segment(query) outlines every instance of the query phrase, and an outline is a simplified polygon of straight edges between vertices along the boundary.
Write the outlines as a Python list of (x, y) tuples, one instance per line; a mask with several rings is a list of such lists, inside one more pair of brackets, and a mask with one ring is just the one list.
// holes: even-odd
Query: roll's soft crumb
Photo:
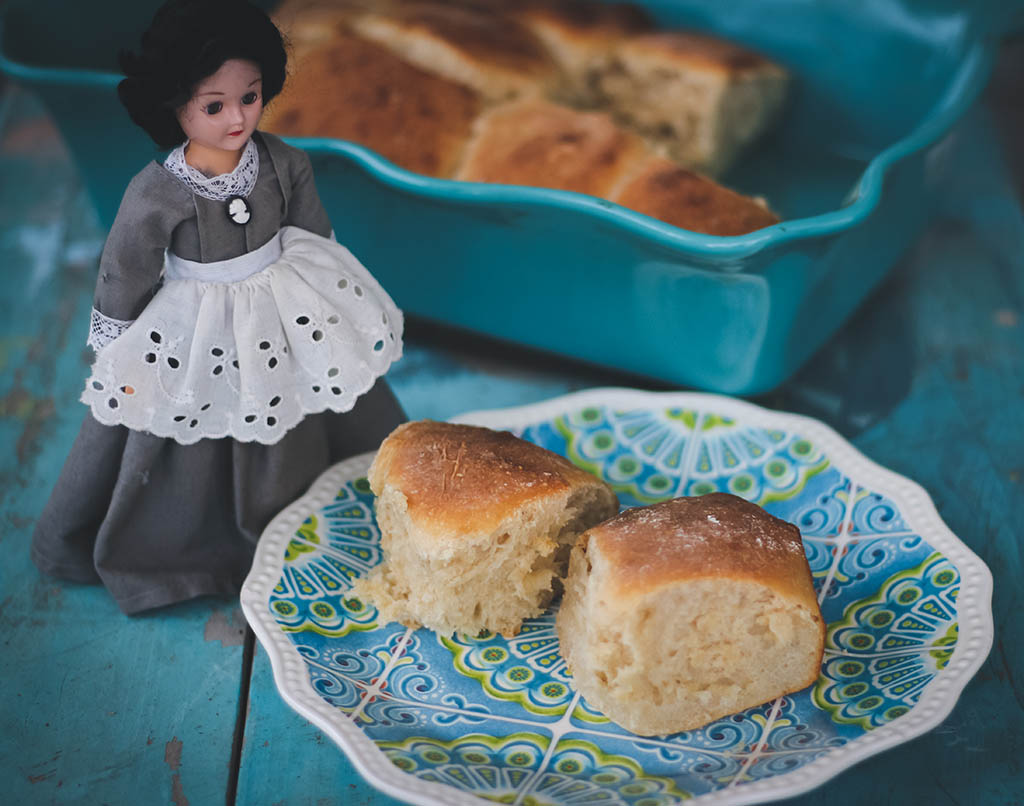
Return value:
[(351, 594), (376, 606), (383, 621), (397, 621), (411, 627), (425, 626), (445, 636), (456, 632), (474, 635), (485, 629), (508, 636), (516, 635), (524, 619), (541, 614), (555, 593), (573, 543), (582, 531), (617, 512), (618, 502), (610, 487), (556, 454), (504, 432), (480, 427), (422, 420), (401, 425), (382, 444), (367, 476), (377, 498), (376, 509), (385, 561), (356, 583)]
[(639, 735), (663, 735), (694, 728), (809, 686), (819, 677), (825, 630), (798, 529), (736, 496), (718, 493), (694, 498), (681, 498), (627, 511), (585, 532), (573, 550), (563, 601), (556, 621), (561, 649), (580, 693), (611, 720)]
[(670, 155), (684, 165), (715, 175), (726, 169), (744, 146), (751, 142), (773, 122), (787, 93), (788, 72), (756, 53), (720, 39), (685, 32), (665, 31), (627, 37), (616, 45), (609, 67), (599, 78), (600, 89), (619, 116), (646, 135), (664, 142)]

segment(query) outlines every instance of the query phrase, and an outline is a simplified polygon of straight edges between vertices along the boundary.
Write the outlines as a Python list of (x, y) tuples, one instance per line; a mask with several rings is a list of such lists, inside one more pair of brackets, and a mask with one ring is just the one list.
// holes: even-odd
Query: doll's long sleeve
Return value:
[(136, 319), (151, 299), (159, 283), (164, 260), (164, 251), (170, 244), (173, 231), (188, 213), (191, 200), (190, 194), (183, 194), (161, 177), (162, 168), (153, 164), (133, 179), (125, 193), (102, 252), (96, 289), (88, 343), (98, 350), (118, 336)]
[(294, 158), (290, 161), (291, 177), (291, 197), (289, 201), (286, 225), (293, 225), (328, 238), (332, 231), (329, 218), (318, 194), (309, 157), (305, 152), (295, 150)]

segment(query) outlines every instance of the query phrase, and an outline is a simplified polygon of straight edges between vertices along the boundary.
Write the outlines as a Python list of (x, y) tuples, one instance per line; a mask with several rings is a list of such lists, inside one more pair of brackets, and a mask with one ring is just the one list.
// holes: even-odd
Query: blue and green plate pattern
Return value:
[(575, 692), (554, 632), (554, 609), (528, 622), (514, 639), (491, 635), (445, 637), (378, 621), (376, 610), (347, 595), (352, 581), (382, 560), (366, 471), (372, 456), (356, 457), (328, 470), (306, 495), (279, 515), (264, 534), (242, 596), (243, 609), (272, 661), (279, 690), (286, 701), (334, 738), (371, 782), (413, 804), (462, 804), (671, 806), (694, 798), (710, 803), (752, 803), (793, 795), (816, 786), (862, 758), (920, 734), (940, 722), (987, 654), (992, 638), (990, 571), (943, 525), (925, 492), (912, 482), (874, 465), (823, 424), (722, 397), (609, 389), (584, 392), (524, 408), (469, 414), (459, 420), (507, 430), (562, 455), (613, 485), (624, 508), (719, 490), (736, 494), (799, 526), (828, 630), (820, 678), (808, 689), (687, 732), (652, 739), (635, 736), (606, 719)]

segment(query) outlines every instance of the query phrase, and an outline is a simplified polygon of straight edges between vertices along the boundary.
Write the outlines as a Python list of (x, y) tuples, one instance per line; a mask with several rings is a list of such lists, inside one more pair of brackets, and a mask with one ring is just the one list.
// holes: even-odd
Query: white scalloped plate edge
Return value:
[[(599, 388), (576, 392), (531, 405), (464, 413), (451, 420), (497, 428), (520, 428), (587, 406), (685, 408), (728, 416), (754, 426), (780, 428), (798, 433), (822, 448), (832, 464), (855, 483), (886, 494), (897, 505), (907, 524), (956, 565), (961, 575), (961, 593), (957, 601), (959, 632), (956, 648), (946, 667), (925, 689), (916, 705), (906, 714), (789, 773), (700, 795), (693, 801), (730, 806), (766, 802), (807, 792), (868, 757), (921, 735), (940, 724), (953, 709), (962, 691), (988, 655), (994, 636), (991, 606), (992, 574), (983, 561), (949, 530), (941, 519), (929, 495), (920, 485), (869, 460), (834, 430), (813, 418), (770, 410), (740, 400), (712, 394), (684, 392), (650, 392), (618, 388)], [(331, 502), (342, 484), (367, 472), (373, 452), (342, 461), (325, 471), (305, 494), (276, 516), (261, 536), (252, 567), (240, 596), (242, 610), (269, 657), (277, 690), (288, 705), (326, 733), (343, 749), (359, 772), (379, 790), (420, 806), (480, 806), (491, 802), (446, 786), (420, 780), (397, 769), (367, 735), (317, 694), (309, 681), (304, 660), (270, 614), (266, 602), (283, 569), (284, 548), (308, 514)]]

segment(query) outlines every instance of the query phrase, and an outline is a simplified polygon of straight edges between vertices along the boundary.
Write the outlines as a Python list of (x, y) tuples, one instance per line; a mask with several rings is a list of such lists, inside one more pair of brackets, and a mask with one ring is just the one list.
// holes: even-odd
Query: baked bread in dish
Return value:
[(641, 7), (593, 0), (525, 0), (515, 3), (488, 0), (286, 0), (274, 14), (293, 51), (294, 73), (264, 116), (265, 129), (284, 136), (332, 137), (359, 143), (407, 170), (438, 178), (570, 190), (611, 201), (684, 230), (722, 236), (740, 235), (777, 223), (779, 219), (762, 201), (716, 185), (711, 177), (729, 165), (739, 151), (768, 126), (780, 107), (788, 80), (785, 71), (759, 55), (724, 40), (682, 32), (656, 30)]
[(809, 686), (818, 678), (826, 632), (798, 528), (735, 496), (717, 492), (700, 497), (680, 498), (629, 510), (586, 531), (573, 549), (564, 595), (556, 621), (561, 650), (580, 693), (611, 720), (639, 735), (664, 735), (694, 728)]
[(367, 476), (377, 499), (375, 505), (385, 559), (368, 576), (356, 581), (351, 594), (377, 607), (383, 621), (398, 621), (410, 627), (425, 626), (444, 636), (457, 632), (475, 635), (486, 629), (510, 637), (517, 633), (524, 619), (541, 614), (554, 596), (570, 550), (582, 531), (617, 512), (618, 500), (609, 486), (555, 454), (504, 431), (433, 421), (403, 423), (382, 443)]

